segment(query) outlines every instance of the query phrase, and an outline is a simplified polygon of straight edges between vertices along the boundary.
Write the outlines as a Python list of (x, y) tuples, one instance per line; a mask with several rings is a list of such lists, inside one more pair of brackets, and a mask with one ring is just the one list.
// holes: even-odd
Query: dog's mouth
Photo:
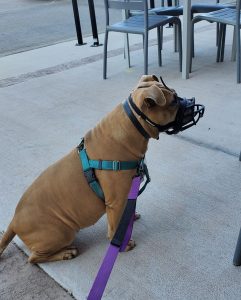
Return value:
[(169, 124), (169, 127), (165, 132), (170, 135), (172, 134), (176, 134), (181, 131), (183, 131), (197, 124), (197, 123), (201, 117), (203, 117), (205, 109), (205, 106), (200, 104), (195, 104), (195, 99), (194, 97), (190, 99), (178, 97), (177, 95), (178, 109), (178, 110), (174, 121), (166, 125), (167, 127)]

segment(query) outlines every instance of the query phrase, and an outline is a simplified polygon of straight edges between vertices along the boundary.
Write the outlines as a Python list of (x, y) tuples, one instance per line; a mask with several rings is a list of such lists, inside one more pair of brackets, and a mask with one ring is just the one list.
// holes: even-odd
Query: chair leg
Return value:
[(223, 25), (221, 24), (219, 24), (219, 35), (217, 47), (217, 53), (216, 62), (220, 62), (221, 58), (221, 53), (222, 41), (223, 29)]
[(160, 29), (160, 33), (161, 45), (160, 46), (162, 51), (163, 47), (163, 26), (161, 26)]
[(148, 32), (149, 31), (145, 32), (144, 37), (144, 75), (148, 75)]
[(220, 35), (220, 25), (218, 22), (216, 25), (216, 46), (218, 46), (218, 43)]
[(179, 40), (178, 35), (178, 29), (177, 24), (174, 24), (173, 28), (174, 34), (174, 52), (178, 52), (178, 46), (179, 48), (178, 42), (178, 38)]
[[(195, 55), (195, 51), (194, 38), (194, 27), (192, 29), (191, 36), (192, 39), (191, 44), (191, 50), (192, 56), (194, 59)], [(193, 20), (194, 15), (195, 14), (191, 13), (191, 20)], [(194, 25), (194, 24), (193, 22), (193, 27)]]
[(222, 39), (221, 50), (221, 54), (220, 61), (223, 62), (224, 60), (224, 53), (225, 45), (226, 31), (226, 24), (223, 25)]
[(237, 71), (237, 83), (241, 83), (241, 62), (240, 53), (241, 49), (240, 42), (240, 30), (239, 28), (235, 28), (236, 40), (236, 55)]
[(124, 33), (125, 38), (124, 45), (124, 57), (127, 58), (127, 63), (129, 68), (131, 67), (130, 62), (130, 55), (129, 40), (129, 36), (127, 32), (125, 35)]
[(233, 35), (233, 39), (232, 48), (231, 61), (235, 61), (236, 59), (236, 35), (235, 28), (234, 26)]
[(194, 57), (194, 24), (196, 23), (192, 22), (191, 25), (191, 31), (190, 36), (192, 40), (191, 41), (191, 50), (190, 54), (189, 69), (189, 73), (193, 72), (192, 71), (192, 61)]
[(161, 39), (162, 41), (161, 36), (161, 28), (159, 27), (157, 27), (157, 32), (158, 48), (158, 61), (160, 68), (162, 65), (162, 51), (161, 53), (162, 49), (162, 47), (161, 43), (162, 43)]
[(110, 32), (106, 31), (105, 34), (104, 46), (103, 61), (103, 79), (104, 79), (108, 78), (106, 77), (107, 73), (107, 49), (108, 37), (108, 33)]
[(226, 24), (219, 24), (219, 35), (217, 47), (217, 53), (216, 62), (223, 62), (224, 58), (225, 41), (226, 35)]
[(240, 266), (241, 264), (241, 230), (240, 228), (239, 236), (238, 238), (236, 247), (233, 259), (233, 264), (236, 266)]
[(180, 72), (182, 72), (182, 31), (181, 22), (179, 22), (178, 24), (177, 22), (178, 34), (178, 41), (179, 57), (179, 64)]

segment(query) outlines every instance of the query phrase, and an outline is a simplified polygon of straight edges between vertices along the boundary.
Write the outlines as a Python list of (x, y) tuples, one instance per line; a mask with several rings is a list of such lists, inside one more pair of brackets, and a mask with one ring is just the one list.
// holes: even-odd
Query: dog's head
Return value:
[[(131, 95), (136, 106), (151, 120), (156, 124), (165, 125), (170, 123), (175, 120), (179, 105), (177, 99), (175, 90), (169, 88), (159, 81), (155, 75), (143, 75), (137, 85), (135, 89), (133, 90)], [(159, 133), (156, 129), (150, 126), (149, 131), (151, 133), (151, 137), (158, 138)]]
[(168, 87), (160, 77), (161, 83), (155, 75), (145, 75), (141, 77), (137, 87), (133, 90), (132, 94), (129, 98), (129, 102), (133, 109), (139, 117), (140, 123), (145, 124), (145, 128), (148, 128), (148, 134), (144, 133), (144, 137), (151, 137), (158, 138), (160, 132), (165, 132), (168, 134), (174, 134), (187, 129), (196, 124), (203, 115), (204, 113), (204, 106), (199, 104), (195, 104), (195, 98), (187, 99), (178, 96), (174, 89)]

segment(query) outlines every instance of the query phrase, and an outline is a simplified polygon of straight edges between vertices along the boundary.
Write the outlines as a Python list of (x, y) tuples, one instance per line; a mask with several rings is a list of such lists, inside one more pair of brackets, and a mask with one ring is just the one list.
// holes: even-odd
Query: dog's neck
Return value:
[[(94, 128), (87, 133), (85, 137), (85, 142), (88, 153), (92, 159), (96, 159), (119, 160), (120, 158), (123, 160), (128, 160), (139, 159), (143, 158), (147, 150), (148, 140), (143, 137), (134, 126), (126, 114), (123, 108), (122, 104), (120, 104), (110, 113)], [(91, 157), (93, 152), (94, 156), (99, 155), (99, 157)], [(96, 149), (93, 151), (90, 149)]]

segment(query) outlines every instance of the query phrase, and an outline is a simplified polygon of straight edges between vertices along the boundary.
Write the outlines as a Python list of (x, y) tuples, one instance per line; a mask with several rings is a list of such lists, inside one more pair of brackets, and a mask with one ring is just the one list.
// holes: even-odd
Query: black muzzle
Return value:
[(204, 114), (205, 108), (203, 105), (199, 104), (195, 104), (195, 98), (188, 99), (179, 97), (177, 97), (177, 99), (179, 107), (174, 121), (164, 126), (169, 126), (169, 127), (165, 132), (170, 135), (172, 134), (176, 134), (181, 131), (183, 131), (193, 126), (194, 125), (196, 125), (199, 120)]

